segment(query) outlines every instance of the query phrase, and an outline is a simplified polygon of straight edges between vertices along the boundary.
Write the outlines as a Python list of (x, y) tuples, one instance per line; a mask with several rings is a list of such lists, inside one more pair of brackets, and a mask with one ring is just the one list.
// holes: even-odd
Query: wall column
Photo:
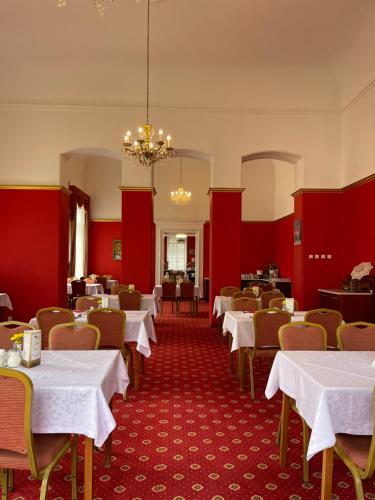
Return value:
[(144, 293), (151, 293), (154, 287), (155, 267), (155, 230), (153, 210), (153, 197), (156, 191), (151, 187), (121, 187), (122, 195), (122, 283), (127, 284), (134, 283), (136, 288)]
[(241, 201), (243, 189), (239, 188), (212, 188), (209, 190), (210, 202), (210, 233), (209, 274), (210, 280), (209, 303), (209, 315), (211, 325), (213, 321), (212, 313), (215, 296), (220, 294), (221, 287), (229, 285), (240, 287), (241, 279)]
[(0, 198), (2, 225), (2, 242), (0, 246), (0, 263), (1, 291), (9, 294), (13, 306), (12, 317), (16, 320), (29, 322), (39, 308), (55, 306), (67, 307), (68, 240), (69, 192), (61, 186), (0, 186)]

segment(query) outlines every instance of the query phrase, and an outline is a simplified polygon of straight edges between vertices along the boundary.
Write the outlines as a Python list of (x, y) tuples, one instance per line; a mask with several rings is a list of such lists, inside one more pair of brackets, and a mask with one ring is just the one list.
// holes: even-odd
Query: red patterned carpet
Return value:
[[(228, 348), (218, 337), (216, 330), (208, 327), (207, 307), (202, 303), (200, 317), (194, 318), (165, 314), (156, 320), (157, 345), (153, 345), (152, 357), (145, 362), (145, 373), (138, 394), (130, 388), (127, 403), (117, 398), (113, 408), (118, 425), (113, 437), (113, 463), (111, 469), (103, 469), (103, 452), (95, 453), (94, 499), (98, 500), (117, 499), (169, 499), (178, 500), (199, 498), (203, 500), (240, 499), (260, 500), (265, 499), (320, 499), (321, 457), (315, 457), (310, 464), (310, 483), (303, 486), (301, 466), (301, 427), (298, 417), (292, 420), (289, 466), (281, 470), (278, 461), (278, 448), (275, 443), (280, 407), (280, 397), (269, 401), (264, 398), (264, 388), (267, 378), (268, 366), (256, 367), (256, 400), (251, 401), (248, 393), (240, 393), (236, 378), (228, 373)], [(66, 459), (52, 476), (48, 499), (62, 500), (70, 499), (69, 466)], [(355, 496), (352, 479), (340, 460), (335, 460), (333, 498), (353, 500)], [(29, 481), (26, 474), (16, 473), (16, 489), (11, 499), (38, 499), (38, 486), (35, 481)], [(365, 499), (375, 500), (375, 479), (364, 482)], [(80, 448), (79, 476), (78, 481), (81, 486), (83, 473), (82, 452)], [(82, 485), (79, 491), (82, 499)]]

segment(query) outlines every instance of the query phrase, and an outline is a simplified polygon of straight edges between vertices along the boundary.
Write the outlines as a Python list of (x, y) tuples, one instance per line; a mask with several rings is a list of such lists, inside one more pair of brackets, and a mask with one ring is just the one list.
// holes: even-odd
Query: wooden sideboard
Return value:
[(333, 309), (340, 311), (345, 322), (363, 321), (374, 322), (375, 318), (374, 311), (375, 311), (374, 304), (374, 293), (361, 293), (350, 292), (339, 289), (318, 289), (320, 296), (320, 307), (324, 308)]

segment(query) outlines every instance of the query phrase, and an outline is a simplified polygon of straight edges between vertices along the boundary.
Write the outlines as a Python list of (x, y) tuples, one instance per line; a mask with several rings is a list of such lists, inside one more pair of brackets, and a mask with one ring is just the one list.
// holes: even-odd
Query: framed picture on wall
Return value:
[(301, 219), (296, 219), (294, 222), (294, 246), (301, 245), (302, 241), (302, 223)]
[(122, 260), (122, 240), (113, 240), (113, 249), (112, 247), (113, 260), (118, 261)]

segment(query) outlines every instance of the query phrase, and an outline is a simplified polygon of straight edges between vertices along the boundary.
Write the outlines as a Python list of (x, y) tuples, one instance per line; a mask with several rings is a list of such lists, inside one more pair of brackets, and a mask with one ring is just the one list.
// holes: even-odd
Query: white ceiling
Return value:
[[(374, 0), (163, 0), (151, 5), (151, 98), (153, 103), (164, 106), (214, 106), (241, 107), (264, 106), (278, 100), (287, 105), (306, 105), (334, 107), (340, 104), (340, 92), (349, 100), (354, 92), (344, 88), (349, 80), (351, 86), (366, 85), (375, 74), (374, 62), (366, 64), (373, 54), (374, 40), (364, 37), (363, 33), (374, 33), (375, 4)], [(145, 89), (145, 54), (146, 0), (137, 4), (136, 0), (115, 0), (102, 18), (92, 7), (91, 0), (68, 0), (68, 6), (61, 9), (56, 8), (57, 0), (2, 0), (0, 8), (0, 102), (51, 102), (109, 104), (143, 104)], [(353, 62), (361, 65), (359, 82), (353, 82)], [(365, 51), (369, 52), (359, 62), (358, 53)]]

